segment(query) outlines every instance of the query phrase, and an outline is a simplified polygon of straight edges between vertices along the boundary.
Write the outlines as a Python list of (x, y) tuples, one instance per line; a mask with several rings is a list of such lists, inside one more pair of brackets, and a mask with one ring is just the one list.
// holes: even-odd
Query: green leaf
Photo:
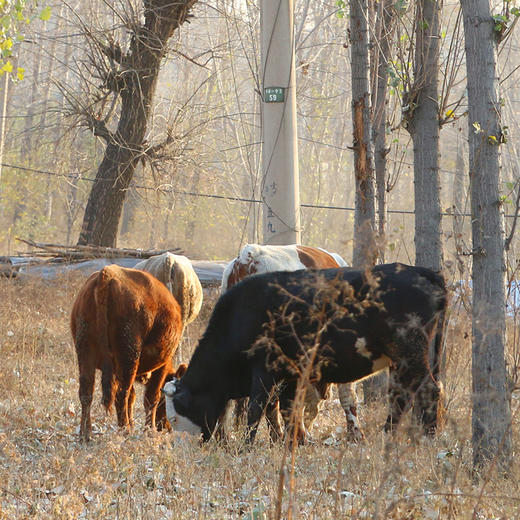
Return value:
[(48, 21), (50, 19), (52, 10), (50, 6), (46, 6), (40, 13), (39, 18), (44, 21)]
[(11, 24), (11, 19), (9, 15), (5, 15), (0, 18), (0, 23), (4, 29), (8, 30)]
[(507, 22), (508, 20), (508, 18), (504, 15), (499, 14), (497, 15), (493, 15), (493, 20), (497, 23), (503, 22)]

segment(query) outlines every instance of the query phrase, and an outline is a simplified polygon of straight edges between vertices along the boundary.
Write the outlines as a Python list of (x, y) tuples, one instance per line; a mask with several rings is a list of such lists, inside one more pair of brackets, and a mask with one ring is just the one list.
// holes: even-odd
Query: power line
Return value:
[[(257, 199), (225, 195), (220, 195), (196, 192), (175, 189), (170, 185), (162, 185), (157, 187), (135, 184), (131, 184), (129, 188), (139, 189), (149, 191), (171, 193), (188, 196), (241, 202), (261, 204), (264, 201)], [(10, 168), (25, 171), (30, 173), (47, 175), (72, 179), (76, 181), (84, 181), (93, 183), (96, 179), (80, 177), (81, 173), (74, 174), (68, 173), (60, 173), (38, 169), (14, 165), (6, 163), (1, 163), (2, 167)], [(354, 207), (319, 204), (309, 204), (301, 203), (300, 207), (306, 208), (332, 210), (347, 211), (355, 211)], [(388, 209), (386, 213), (391, 214), (414, 215), (416, 211), (410, 210), (406, 210)], [(470, 213), (461, 213), (455, 214), (451, 212), (441, 212), (441, 216), (471, 217)], [(514, 218), (515, 214), (505, 214), (505, 218)], [(113, 181), (113, 179), (98, 179), (100, 180)]]

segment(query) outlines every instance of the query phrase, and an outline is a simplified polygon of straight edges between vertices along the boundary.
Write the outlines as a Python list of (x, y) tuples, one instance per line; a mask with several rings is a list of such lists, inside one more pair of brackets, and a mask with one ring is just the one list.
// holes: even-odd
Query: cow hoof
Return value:
[(357, 429), (355, 430), (347, 430), (346, 437), (347, 442), (360, 443), (365, 441), (366, 439), (364, 434), (362, 430)]

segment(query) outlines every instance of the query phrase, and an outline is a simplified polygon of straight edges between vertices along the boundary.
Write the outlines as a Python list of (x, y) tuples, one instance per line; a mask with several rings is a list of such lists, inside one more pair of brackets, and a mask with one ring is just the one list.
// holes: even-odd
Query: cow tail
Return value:
[(172, 293), (180, 307), (182, 322), (184, 328), (190, 320), (191, 312), (191, 303), (189, 283), (186, 271), (180, 262), (175, 262), (172, 268)]
[(94, 295), (97, 313), (97, 321), (99, 334), (98, 338), (100, 350), (103, 358), (101, 366), (102, 376), (101, 380), (102, 386), (102, 404), (109, 413), (115, 400), (115, 382), (113, 372), (113, 363), (109, 341), (108, 326), (109, 289), (112, 278), (110, 274), (109, 268), (104, 268), (99, 275), (97, 287)]
[(175, 267), (175, 256), (169, 253), (166, 257), (162, 267), (163, 268), (163, 272), (162, 276), (165, 284), (173, 295), (174, 282), (173, 278)]
[(447, 294), (444, 279), (441, 275), (437, 280), (438, 291), (437, 310), (437, 323), (433, 349), (433, 353), (432, 374), (436, 382), (442, 385), (442, 381), (445, 363), (444, 356), (444, 339), (446, 320)]

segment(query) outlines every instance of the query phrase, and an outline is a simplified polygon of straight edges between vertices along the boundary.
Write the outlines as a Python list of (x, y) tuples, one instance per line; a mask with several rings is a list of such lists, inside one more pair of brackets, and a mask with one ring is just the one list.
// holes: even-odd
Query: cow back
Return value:
[(166, 285), (180, 306), (184, 326), (192, 322), (198, 315), (202, 306), (203, 294), (201, 283), (191, 263), (187, 257), (166, 252), (160, 255), (153, 256), (146, 260), (138, 263), (134, 268), (148, 272), (154, 276)]
[(309, 268), (322, 269), (348, 266), (341, 256), (323, 249), (295, 244), (289, 245), (269, 245), (247, 244), (242, 249), (237, 257), (226, 266), (222, 279), (221, 292), (224, 292), (246, 277), (250, 275), (279, 271), (294, 271)]

